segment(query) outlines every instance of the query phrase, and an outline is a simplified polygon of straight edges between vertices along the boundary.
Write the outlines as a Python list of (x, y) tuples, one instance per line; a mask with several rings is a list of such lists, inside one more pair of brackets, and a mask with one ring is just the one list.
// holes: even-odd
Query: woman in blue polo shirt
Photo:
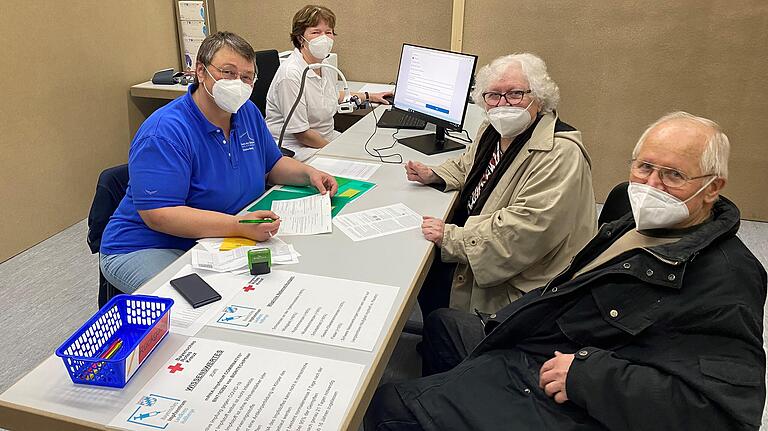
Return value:
[[(129, 153), (129, 184), (125, 196), (105, 229), (101, 244), (101, 269), (106, 279), (121, 291), (131, 293), (193, 246), (196, 238), (238, 236), (264, 241), (277, 233), (280, 223), (278, 216), (270, 211), (258, 211), (241, 216), (234, 215), (265, 191), (265, 179), (274, 184), (312, 185), (322, 192), (335, 193), (337, 186), (333, 177), (292, 159), (282, 156), (255, 105), (248, 100), (256, 77), (253, 48), (242, 38), (230, 32), (219, 32), (204, 39), (197, 56), (196, 84), (190, 86), (188, 93), (156, 111), (142, 124), (133, 141)], [(275, 222), (255, 224), (238, 223), (243, 218), (272, 218)]]

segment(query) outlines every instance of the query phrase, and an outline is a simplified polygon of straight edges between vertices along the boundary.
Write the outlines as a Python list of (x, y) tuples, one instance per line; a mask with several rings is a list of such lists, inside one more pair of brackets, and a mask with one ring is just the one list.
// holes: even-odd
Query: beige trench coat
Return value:
[[(591, 173), (591, 160), (581, 142), (580, 131), (554, 132), (557, 114), (545, 114), (536, 127), (531, 138), (522, 148), (494, 189), (478, 215), (469, 217), (464, 227), (446, 224), (442, 242), (441, 257), (444, 262), (458, 262), (452, 281), (450, 307), (472, 312), (475, 308), (483, 312), (492, 313), (507, 305), (525, 293), (542, 286), (566, 267), (574, 255), (597, 233), (595, 201)], [(472, 145), (463, 155), (431, 169), (446, 182), (446, 191), (461, 190), (472, 167), (477, 145)], [(479, 142), (487, 123), (478, 132), (475, 142)]]

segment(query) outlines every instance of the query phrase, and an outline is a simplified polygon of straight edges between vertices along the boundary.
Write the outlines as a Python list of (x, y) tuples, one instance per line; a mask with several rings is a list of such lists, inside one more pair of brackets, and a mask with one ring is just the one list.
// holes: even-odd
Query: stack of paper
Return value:
[[(247, 267), (247, 251), (256, 248), (270, 248), (273, 264), (280, 265), (298, 263), (300, 255), (293, 246), (276, 237), (267, 241), (258, 243), (244, 238), (208, 238), (197, 240), (203, 246), (204, 250), (193, 249), (191, 255), (193, 268), (219, 272), (239, 272)], [(229, 248), (235, 244), (236, 248)]]

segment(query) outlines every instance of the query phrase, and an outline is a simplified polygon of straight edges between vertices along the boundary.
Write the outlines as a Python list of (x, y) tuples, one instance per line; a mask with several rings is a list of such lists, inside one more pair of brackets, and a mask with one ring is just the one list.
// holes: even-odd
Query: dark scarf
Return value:
[(481, 179), (489, 164), (501, 136), (492, 125), (488, 126), (477, 143), (478, 147), (473, 164), (459, 198), (457, 207), (453, 218), (452, 223), (463, 227), (469, 216), (478, 215), (500, 179), (515, 159), (524, 145), (529, 141), (542, 116), (538, 115), (535, 121), (523, 132), (516, 137), (504, 153), (482, 190), (470, 214), (467, 210), (467, 204), (471, 196)]
[[(457, 207), (453, 217), (452, 223), (463, 227), (469, 216), (479, 215), (488, 198), (506, 171), (518, 155), (523, 146), (529, 141), (543, 115), (538, 115), (535, 121), (522, 133), (516, 137), (507, 149), (483, 188), (480, 195), (474, 205), (470, 214), (467, 210), (467, 204), (473, 192), (487, 168), (500, 137), (499, 133), (490, 124), (486, 129), (477, 144), (478, 148), (475, 159), (459, 198)], [(560, 132), (575, 131), (576, 129), (558, 118), (555, 123), (554, 132)]]

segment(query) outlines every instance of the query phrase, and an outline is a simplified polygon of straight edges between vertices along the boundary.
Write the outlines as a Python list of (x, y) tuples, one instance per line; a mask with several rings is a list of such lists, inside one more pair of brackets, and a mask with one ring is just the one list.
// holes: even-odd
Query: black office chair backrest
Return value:
[(278, 51), (273, 49), (255, 52), (256, 65), (257, 69), (257, 79), (254, 83), (253, 91), (251, 95), (250, 99), (257, 107), (264, 117), (266, 114), (266, 99), (268, 90), (275, 75), (280, 65)]
[(601, 211), (598, 221), (598, 226), (602, 226), (604, 223), (608, 223), (621, 217), (631, 211), (631, 206), (627, 191), (629, 183), (625, 181), (615, 186), (608, 195)]
[[(129, 179), (128, 165), (124, 164), (104, 170), (100, 175), (97, 183), (96, 190), (88, 218), (88, 232), (87, 241), (92, 253), (98, 253), (103, 233), (110, 218), (117, 208), (120, 202), (125, 195)], [(98, 302), (99, 308), (103, 307), (113, 296), (122, 293), (108, 282), (99, 269), (99, 281)]]
[(125, 194), (129, 178), (128, 167), (127, 163), (119, 166), (112, 167), (105, 170), (101, 173), (98, 180), (94, 197), (88, 218), (88, 232), (87, 241), (92, 253), (98, 253), (100, 246), (101, 238), (105, 228), (110, 218), (118, 206)]

